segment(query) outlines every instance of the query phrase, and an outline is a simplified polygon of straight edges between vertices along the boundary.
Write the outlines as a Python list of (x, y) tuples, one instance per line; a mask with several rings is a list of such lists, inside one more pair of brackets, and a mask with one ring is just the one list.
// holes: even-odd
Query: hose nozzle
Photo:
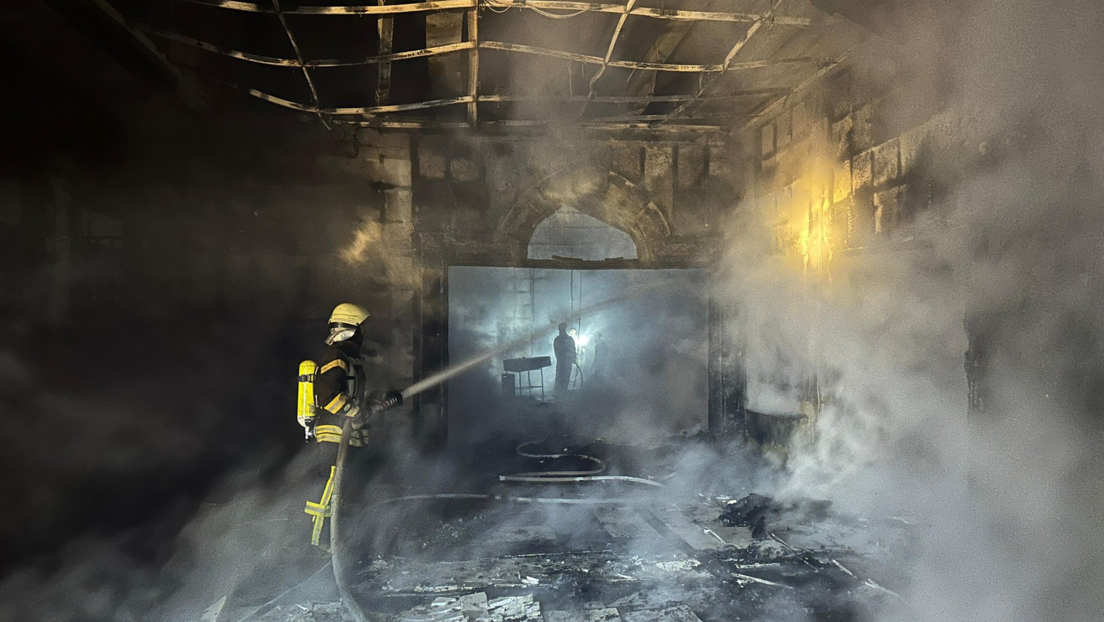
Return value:
[(399, 391), (389, 390), (391, 391), (375, 390), (368, 395), (367, 402), (370, 409), (374, 412), (382, 412), (398, 406), (402, 405), (403, 401), (402, 395)]

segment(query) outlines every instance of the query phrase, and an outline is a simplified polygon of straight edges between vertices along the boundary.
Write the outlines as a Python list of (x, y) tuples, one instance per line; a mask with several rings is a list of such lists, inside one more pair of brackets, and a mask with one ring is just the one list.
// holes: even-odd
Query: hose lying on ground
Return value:
[(601, 475), (566, 477), (544, 477), (550, 474), (519, 475), (499, 475), (499, 481), (504, 482), (529, 483), (576, 483), (600, 481), (613, 481), (643, 484), (661, 488), (666, 487), (662, 483), (647, 479), (628, 476), (605, 476)]
[(331, 559), (335, 582), (340, 597), (345, 606), (356, 622), (370, 622), (357, 601), (353, 598), (348, 585), (349, 568), (346, 564), (345, 547), (342, 537), (341, 504), (343, 497), (342, 485), (344, 468), (348, 453), (350, 437), (352, 430), (352, 419), (347, 419), (344, 423), (336, 460), (331, 505), (330, 528), (330, 543)]
[(499, 475), (499, 482), (516, 483), (578, 483), (602, 481), (614, 481), (643, 484), (661, 488), (665, 485), (652, 480), (630, 476), (602, 475), (607, 469), (606, 463), (601, 459), (581, 453), (571, 453), (566, 450), (558, 453), (535, 453), (522, 449), (547, 441), (549, 434), (540, 440), (523, 442), (516, 447), (516, 453), (523, 457), (540, 460), (574, 458), (593, 462), (597, 468), (586, 471), (544, 471), (526, 472), (503, 475)]
[[(349, 586), (350, 569), (343, 537), (342, 507), (344, 466), (347, 460), (352, 421), (347, 419), (344, 424), (335, 464), (333, 490), (331, 499), (330, 540), (331, 564), (338, 593), (344, 605), (356, 622), (370, 622), (360, 605), (353, 596)], [(377, 503), (384, 504), (423, 500), (487, 500), (534, 504), (577, 505), (598, 505), (644, 503), (648, 500), (615, 498), (585, 499), (531, 497), (512, 497), (499, 495), (472, 493), (438, 493), (406, 496), (382, 500)], [(602, 479), (639, 482), (659, 487), (664, 485), (649, 480), (620, 476), (606, 476), (590, 475), (571, 478), (535, 478), (539, 481), (548, 483), (563, 479), (583, 481)], [(601, 465), (599, 472), (605, 469), (605, 463), (596, 458), (585, 456)], [(582, 456), (581, 454), (563, 454), (555, 457)], [(500, 476), (500, 478), (525, 477), (520, 476)]]

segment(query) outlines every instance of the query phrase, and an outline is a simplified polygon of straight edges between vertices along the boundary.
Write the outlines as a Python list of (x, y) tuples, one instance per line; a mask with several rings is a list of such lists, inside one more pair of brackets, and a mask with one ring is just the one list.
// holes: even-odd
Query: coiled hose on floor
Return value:
[[(352, 430), (352, 420), (348, 419), (344, 423), (335, 463), (330, 522), (330, 551), (335, 583), (340, 597), (346, 608), (356, 622), (371, 622), (352, 594), (349, 585), (350, 571), (343, 534), (342, 511), (344, 470), (349, 451), (349, 441)], [(615, 481), (641, 484), (663, 488), (662, 483), (647, 479), (628, 476), (613, 476), (601, 475), (608, 467), (602, 459), (580, 453), (569, 452), (547, 453), (536, 453), (526, 448), (542, 443), (547, 440), (546, 436), (539, 440), (522, 443), (516, 447), (516, 452), (523, 457), (540, 460), (573, 458), (589, 461), (596, 465), (594, 469), (583, 471), (550, 471), (528, 472), (499, 476), (500, 482), (529, 483), (575, 483), (601, 481)], [(556, 503), (595, 502), (595, 500), (541, 499), (515, 498), (487, 495), (417, 495), (398, 499), (441, 498), (472, 498), (498, 500), (511, 500), (530, 503), (543, 501)], [(605, 503), (628, 501), (607, 499), (598, 501)]]
[(577, 483), (607, 481), (614, 481), (643, 484), (658, 487), (664, 487), (661, 483), (646, 479), (628, 476), (602, 475), (608, 467), (604, 461), (596, 457), (580, 453), (564, 451), (556, 453), (537, 453), (523, 449), (543, 443), (549, 438), (550, 434), (539, 440), (521, 443), (516, 448), (516, 453), (523, 457), (540, 460), (561, 459), (573, 458), (592, 462), (596, 468), (589, 470), (539, 471), (518, 473), (499, 476), (499, 481), (509, 483)]

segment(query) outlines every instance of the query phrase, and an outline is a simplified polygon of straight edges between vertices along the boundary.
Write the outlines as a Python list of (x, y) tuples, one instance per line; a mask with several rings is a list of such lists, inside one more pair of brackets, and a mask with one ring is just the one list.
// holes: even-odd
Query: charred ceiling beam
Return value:
[(300, 61), (296, 59), (273, 57), (234, 50), (175, 33), (141, 26), (146, 31), (159, 37), (215, 53), (255, 63), (277, 66), (318, 68), (333, 67), (346, 67), (376, 64), (447, 54), (472, 49), (475, 45), (469, 41), (408, 51), (354, 59), (321, 59)]
[[(676, 94), (672, 95), (601, 96), (596, 96), (588, 100), (594, 103), (634, 104), (682, 102), (694, 98), (696, 94)], [(501, 95), (481, 95), (478, 99), (482, 103), (526, 101), (534, 101), (554, 103), (567, 102), (582, 102), (587, 101), (588, 97), (583, 95), (564, 97), (533, 96), (503, 94)], [(780, 96), (792, 92), (788, 88), (766, 88), (737, 91), (721, 95), (706, 96), (702, 99), (713, 101), (721, 101), (752, 97), (759, 97)]]
[(601, 57), (521, 44), (497, 41), (466, 41), (459, 43), (357, 59), (328, 59), (306, 60), (272, 57), (234, 50), (174, 33), (146, 28), (147, 31), (160, 37), (223, 55), (255, 63), (278, 66), (313, 68), (358, 66), (418, 58), (475, 49), (487, 49), (537, 55), (591, 64), (639, 70), (692, 73), (711, 73), (778, 66), (782, 65), (825, 62), (825, 60), (809, 56), (752, 61), (713, 65), (645, 62), (640, 61), (614, 60), (606, 61)]
[[(622, 11), (613, 32), (611, 39), (598, 71), (590, 78), (589, 85), (588, 99), (593, 97), (596, 93), (596, 84), (605, 72), (609, 64), (616, 46), (630, 13), (638, 0), (627, 0), (626, 4), (622, 7)], [(585, 114), (587, 107), (585, 103), (579, 114), (581, 116)]]
[[(377, 20), (378, 42), (377, 55), (382, 57), (391, 54), (393, 49), (394, 22), (392, 16), (380, 16)], [(376, 97), (377, 104), (382, 105), (386, 104), (390, 97), (391, 79), (391, 61), (384, 61), (379, 64), (377, 80)], [(379, 6), (385, 6), (386, 0), (379, 0)]]
[[(752, 24), (742, 38), (734, 45), (726, 56), (722, 64), (722, 72), (732, 67), (734, 58), (745, 48), (750, 41), (773, 17), (784, 0), (773, 0), (771, 7), (761, 19)], [(695, 98), (676, 107), (670, 114), (671, 119), (678, 118), (687, 112), (698, 100), (715, 78), (702, 79)]]
[[(605, 13), (622, 14), (666, 20), (689, 21), (709, 21), (753, 23), (763, 20), (765, 15), (748, 13), (719, 11), (704, 11), (641, 7), (634, 7), (626, 11), (626, 5), (554, 0), (482, 0), (481, 4), (488, 7), (509, 9), (510, 8), (526, 9), (557, 18), (566, 18), (588, 13)], [(817, 25), (825, 22), (809, 18), (776, 16), (771, 20), (773, 24), (803, 27)], [(573, 11), (568, 14), (546, 14), (551, 10)]]
[[(626, 5), (620, 4), (551, 0), (455, 0), (439, 0), (426, 2), (390, 5), (303, 6), (283, 10), (285, 15), (371, 15), (470, 9), (478, 5), (499, 9), (519, 8), (539, 12), (561, 10), (570, 11), (576, 14), (590, 13), (625, 14)], [(667, 20), (740, 22), (754, 23), (763, 19), (763, 15), (751, 13), (722, 11), (704, 11), (642, 7), (635, 7), (628, 11), (628, 15)], [(258, 4), (231, 0), (177, 0), (186, 3), (254, 13), (274, 13), (272, 8)], [(799, 17), (777, 16), (771, 20), (773, 24), (800, 27), (806, 27), (824, 23), (820, 20)], [(559, 18), (575, 16), (554, 14), (549, 16)]]
[[(501, 95), (465, 96), (430, 100), (418, 102), (360, 107), (340, 107), (320, 108), (285, 99), (250, 88), (243, 88), (236, 84), (219, 81), (225, 86), (239, 90), (259, 99), (287, 108), (299, 111), (330, 116), (345, 116), (352, 115), (365, 116), (425, 109), (439, 108), (476, 102), (483, 103), (495, 103), (519, 101), (566, 102), (583, 102), (588, 100), (585, 96), (556, 98)], [(615, 96), (602, 97), (591, 100), (600, 103), (643, 103), (684, 101), (693, 95), (676, 95), (674, 96), (639, 96), (635, 97)], [(775, 89), (763, 89), (721, 96), (711, 97), (710, 100), (730, 100), (742, 97), (760, 97), (781, 94), (786, 91)], [(623, 118), (645, 121), (659, 120), (664, 115), (657, 115), (653, 117), (635, 116), (627, 116)]]
[(608, 60), (601, 57), (514, 43), (495, 41), (483, 41), (478, 45), (482, 49), (490, 49), (539, 55), (611, 67), (643, 70), (694, 73), (717, 73), (732, 70), (754, 69), (788, 64), (818, 62), (815, 57), (800, 57), (752, 61), (737, 63), (730, 62), (727, 66), (720, 64), (700, 64), (656, 63), (622, 60)]
[[(655, 134), (718, 134), (724, 131), (725, 127), (713, 124), (667, 124), (659, 126), (646, 122), (561, 122), (542, 120), (504, 120), (482, 122), (480, 128), (498, 130), (546, 130), (560, 128), (580, 129), (590, 131), (625, 132), (635, 132)], [(334, 124), (341, 125), (387, 129), (420, 130), (451, 130), (466, 129), (470, 127), (466, 121), (452, 122), (445, 122), (433, 120), (407, 120), (368, 119), (352, 121), (335, 120)]]
[(850, 53), (823, 66), (816, 72), (801, 82), (790, 92), (780, 96), (770, 102), (761, 110), (754, 114), (752, 119), (737, 129), (735, 133), (742, 133), (754, 129), (770, 118), (770, 116), (790, 98), (804, 92), (830, 73), (845, 63), (850, 54)]
[[(723, 130), (722, 126), (710, 123), (704, 119), (685, 119), (683, 123), (657, 126), (653, 123), (665, 115), (641, 116), (630, 115), (583, 122), (569, 122), (529, 119), (482, 122), (480, 126), (500, 129), (521, 128), (577, 127), (585, 129), (630, 130), (648, 130), (658, 132), (719, 132)], [(397, 104), (358, 108), (334, 108), (320, 109), (258, 91), (223, 82), (225, 86), (241, 90), (249, 95), (280, 106), (310, 114), (371, 116), (378, 114), (401, 112), (473, 103), (469, 96), (407, 104)], [(363, 119), (331, 119), (333, 124), (392, 129), (463, 129), (471, 126), (466, 122), (445, 122), (428, 119), (408, 119), (367, 118)], [(502, 101), (494, 96), (488, 96), (486, 101)]]
[(478, 96), (480, 63), (479, 52), (480, 42), (478, 33), (479, 21), (478, 8), (473, 8), (467, 12), (466, 19), (468, 41), (472, 46), (468, 54), (468, 96), (470, 100), (467, 105), (468, 124), (473, 128), (478, 127)]
[[(468, 9), (476, 6), (476, 0), (437, 0), (417, 3), (388, 5), (330, 6), (300, 6), (286, 10), (284, 15), (380, 15), (447, 10)], [(272, 8), (252, 3), (229, 0), (178, 0), (187, 3), (253, 13), (275, 13)]]
[[(309, 89), (313, 103), (316, 108), (321, 108), (321, 101), (317, 90), (309, 70), (304, 64), (304, 58), (293, 34), (287, 23), (286, 19), (280, 9), (279, 0), (272, 0), (273, 8), (291, 46), (296, 56), (298, 63)], [(325, 126), (326, 122), (319, 112), (319, 118)]]

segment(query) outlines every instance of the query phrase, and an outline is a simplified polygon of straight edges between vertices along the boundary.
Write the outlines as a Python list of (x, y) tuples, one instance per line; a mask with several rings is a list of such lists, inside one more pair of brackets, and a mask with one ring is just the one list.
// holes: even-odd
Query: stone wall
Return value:
[[(730, 149), (727, 144), (700, 140), (662, 141), (503, 137), (423, 134), (411, 136), (413, 207), (413, 250), (421, 281), (415, 292), (413, 334), (415, 379), (448, 365), (448, 266), (455, 265), (521, 266), (539, 263), (527, 260), (526, 252), (533, 229), (562, 206), (570, 206), (627, 232), (636, 244), (639, 259), (608, 267), (660, 267), (713, 266), (721, 251), (720, 221), (725, 210), (735, 204)], [(443, 441), (448, 392), (440, 386), (417, 397), (419, 435)], [(367, 131), (357, 134), (365, 144), (382, 139)], [(398, 173), (391, 183), (397, 188), (407, 179)]]
[[(471, 252), (497, 257), (496, 261), (517, 265), (526, 259), (520, 250), (537, 224), (561, 205), (570, 205), (628, 231), (638, 243), (652, 243), (654, 260), (693, 263), (708, 260), (699, 241), (716, 238), (717, 217), (724, 205), (713, 199), (722, 195), (730, 200), (732, 193), (718, 191), (732, 180), (727, 178), (729, 150), (724, 144), (695, 140), (656, 142), (618, 140), (550, 138), (536, 139), (423, 135), (413, 138), (415, 231), (420, 236), (441, 236), (473, 247)], [(653, 213), (638, 215), (643, 209)]]
[[(850, 279), (898, 278), (882, 269), (895, 263), (893, 257), (910, 254), (904, 264), (921, 265), (933, 239), (940, 235), (945, 212), (938, 207), (947, 197), (955, 176), (951, 171), (969, 159), (957, 110), (899, 111), (892, 82), (880, 82), (853, 66), (842, 66), (806, 90), (791, 97), (785, 104), (757, 121), (740, 136), (749, 154), (743, 174), (749, 195), (743, 209), (754, 210), (757, 221), (766, 227), (779, 269), (800, 275), (803, 286), (795, 288), (788, 299), (779, 292), (774, 303), (793, 306), (788, 315), (798, 319), (792, 331), (814, 330), (813, 310), (821, 297), (842, 296), (852, 285), (866, 286)], [(823, 353), (815, 352), (818, 339), (808, 338), (783, 345), (782, 359), (792, 363), (787, 377), (749, 378), (750, 408), (775, 409), (768, 414), (815, 417), (822, 406), (831, 400), (829, 371), (822, 368)], [(758, 393), (769, 396), (770, 407), (755, 402)]]
[[(963, 144), (958, 113), (952, 110), (909, 111), (908, 115), (900, 114), (891, 95), (857, 68), (844, 66), (751, 127), (744, 134), (743, 143), (753, 146), (747, 178), (758, 208), (774, 215), (781, 226), (810, 209), (814, 220), (822, 216), (828, 227), (833, 251), (845, 253), (873, 244), (888, 244), (905, 225), (925, 216), (925, 210), (945, 194), (947, 157), (960, 162)], [(786, 234), (780, 233), (780, 251), (802, 254), (809, 251), (786, 246)]]
[[(131, 313), (154, 323), (172, 318), (218, 321), (240, 326), (280, 341), (290, 360), (316, 351), (331, 306), (348, 299), (365, 305), (373, 315), (365, 334), (372, 356), (372, 381), (400, 388), (447, 364), (447, 266), (452, 265), (527, 265), (526, 250), (533, 228), (562, 205), (575, 207), (628, 232), (637, 244), (641, 260), (621, 267), (711, 266), (720, 252), (719, 224), (724, 211), (735, 203), (730, 146), (698, 139), (664, 141), (471, 136), (362, 131), (349, 135), (278, 142), (251, 160), (238, 162), (235, 156), (191, 157), (183, 165), (155, 176), (137, 175), (123, 183), (99, 183), (78, 177), (60, 178), (72, 210), (97, 209), (123, 222), (124, 233), (111, 278), (92, 277), (86, 290), (103, 291), (119, 277), (127, 287), (113, 308), (120, 321)], [(22, 218), (44, 239), (55, 237), (56, 215), (48, 179)], [(49, 269), (60, 260), (44, 251), (40, 240), (34, 253), (35, 268)], [(430, 414), (421, 418), (429, 435), (441, 433)], [(26, 280), (28, 275), (11, 273), (3, 278)], [(80, 318), (72, 308), (63, 322)]]

